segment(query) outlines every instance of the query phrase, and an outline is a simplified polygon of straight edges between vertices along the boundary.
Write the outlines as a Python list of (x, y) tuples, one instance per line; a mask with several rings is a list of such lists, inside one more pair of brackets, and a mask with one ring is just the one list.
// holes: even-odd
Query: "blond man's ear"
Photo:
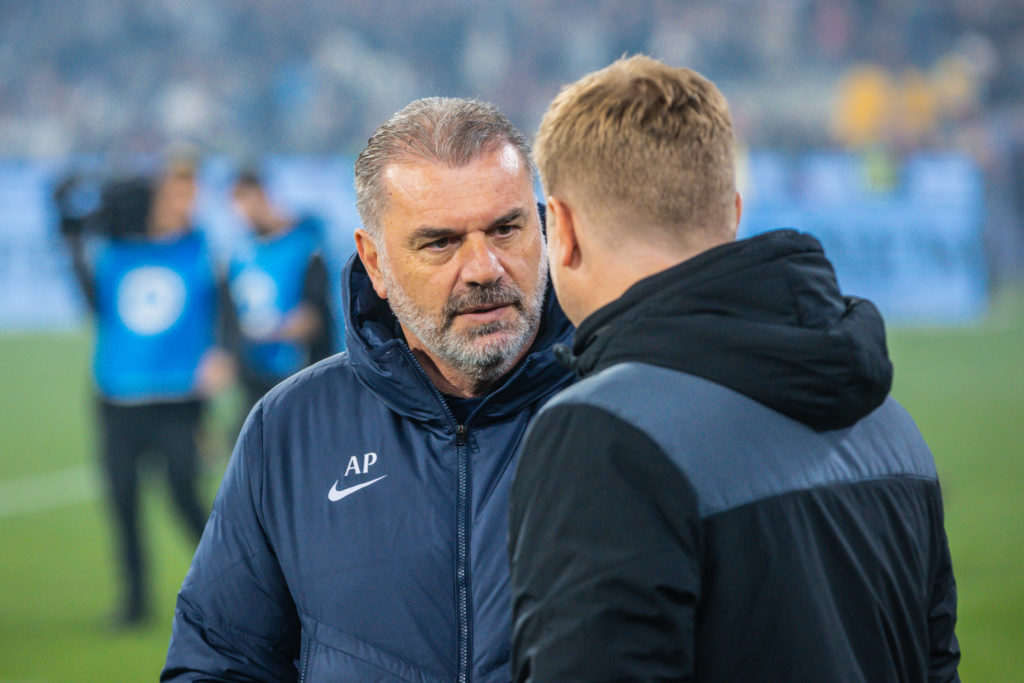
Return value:
[(743, 204), (741, 194), (737, 191), (735, 194), (735, 220), (733, 234), (734, 239), (737, 233), (742, 214)]
[(558, 198), (552, 196), (547, 198), (547, 227), (549, 247), (549, 257), (552, 263), (556, 263), (563, 268), (574, 268), (578, 266), (580, 259), (577, 218), (570, 205)]

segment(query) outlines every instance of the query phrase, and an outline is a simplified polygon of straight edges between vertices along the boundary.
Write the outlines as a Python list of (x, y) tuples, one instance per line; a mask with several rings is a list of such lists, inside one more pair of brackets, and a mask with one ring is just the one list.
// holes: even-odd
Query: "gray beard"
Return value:
[[(493, 382), (509, 371), (532, 340), (540, 325), (548, 274), (546, 250), (542, 249), (542, 256), (534, 293), (528, 300), (514, 282), (501, 282), (488, 286), (476, 286), (461, 293), (450, 296), (439, 316), (419, 307), (394, 278), (386, 257), (380, 260), (381, 274), (388, 292), (388, 303), (400, 323), (407, 328), (435, 355), (448, 365), (477, 383), (482, 384)], [(456, 331), (453, 327), (454, 318), (461, 311), (478, 305), (511, 303), (519, 313), (510, 320), (496, 321), (464, 331)], [(485, 342), (481, 338), (502, 331), (496, 339)]]

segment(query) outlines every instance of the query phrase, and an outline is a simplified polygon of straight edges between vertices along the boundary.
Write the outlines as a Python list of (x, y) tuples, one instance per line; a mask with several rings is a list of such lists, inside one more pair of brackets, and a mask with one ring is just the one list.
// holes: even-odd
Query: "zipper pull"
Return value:
[(456, 445), (462, 445), (464, 444), (467, 431), (465, 424), (458, 424), (456, 427)]

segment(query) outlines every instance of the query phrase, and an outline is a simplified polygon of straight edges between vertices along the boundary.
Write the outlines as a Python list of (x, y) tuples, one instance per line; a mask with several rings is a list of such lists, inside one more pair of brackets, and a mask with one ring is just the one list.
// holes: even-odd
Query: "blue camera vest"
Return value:
[(97, 333), (93, 367), (96, 384), (103, 397), (116, 402), (135, 403), (183, 400), (195, 397), (197, 368), (202, 357), (213, 345), (217, 311), (216, 282), (212, 260), (204, 236), (194, 229), (168, 240), (111, 240), (102, 247), (95, 262), (94, 275), (97, 291)]
[(307, 216), (285, 233), (266, 239), (251, 237), (232, 257), (228, 273), (232, 301), (236, 309), (242, 338), (241, 361), (251, 370), (269, 379), (280, 380), (303, 368), (308, 360), (308, 350), (301, 344), (271, 339), (302, 300), (305, 277), (311, 256), (321, 247), (321, 233), (319, 221)]

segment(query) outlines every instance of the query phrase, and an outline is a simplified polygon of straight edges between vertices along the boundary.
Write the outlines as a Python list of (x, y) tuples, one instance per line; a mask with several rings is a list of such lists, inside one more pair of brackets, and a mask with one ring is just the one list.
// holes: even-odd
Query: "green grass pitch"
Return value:
[[(165, 656), (175, 595), (189, 563), (192, 548), (172, 512), (164, 483), (156, 467), (144, 480), (144, 522), (156, 612), (152, 625), (136, 632), (116, 632), (107, 625), (117, 586), (107, 514), (92, 467), (96, 437), (88, 377), (88, 334), (0, 335), (0, 570), (0, 682), (154, 681)], [(961, 671), (966, 681), (1020, 681), (1024, 658), (1024, 466), (1024, 306), (1013, 306), (999, 323), (961, 331), (893, 330), (889, 340), (896, 368), (895, 396), (912, 412), (935, 454), (943, 481), (949, 534), (959, 586), (960, 616), (958, 629), (964, 654)], [(233, 403), (221, 400), (208, 426), (216, 436), (207, 444), (206, 501), (210, 501), (224, 466)]]

